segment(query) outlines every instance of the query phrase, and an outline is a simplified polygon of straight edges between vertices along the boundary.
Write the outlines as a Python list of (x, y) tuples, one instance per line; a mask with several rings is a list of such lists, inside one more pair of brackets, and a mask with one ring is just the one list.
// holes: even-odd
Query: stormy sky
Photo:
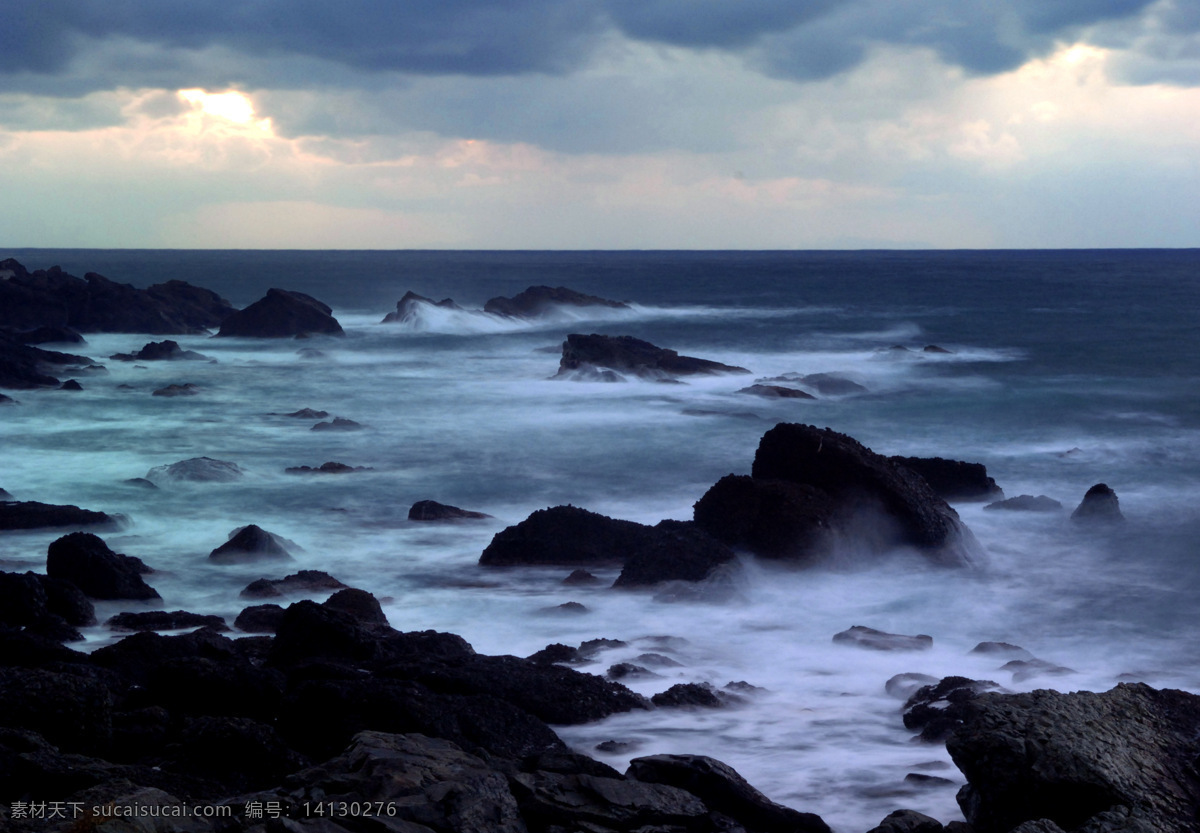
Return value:
[(1200, 246), (1200, 2), (1193, 0), (638, 0), (188, 0), (4, 0), (0, 15), (0, 243), (12, 246), (302, 248), (906, 248)]

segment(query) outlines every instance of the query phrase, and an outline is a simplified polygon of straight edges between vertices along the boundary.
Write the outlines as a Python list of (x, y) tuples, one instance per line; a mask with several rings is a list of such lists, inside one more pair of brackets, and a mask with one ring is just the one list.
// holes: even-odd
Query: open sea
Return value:
[[(218, 362), (108, 362), (161, 336), (97, 334), (75, 349), (107, 365), (109, 373), (80, 376), (84, 392), (9, 391), (22, 405), (0, 409), (0, 486), (20, 498), (126, 514), (128, 527), (103, 536), (112, 548), (146, 560), (164, 607), (234, 618), (246, 603), (237, 592), (253, 579), (318, 568), (378, 596), (394, 628), (455, 631), (483, 653), (525, 656), (549, 644), (607, 637), (628, 642), (581, 669), (597, 673), (650, 650), (680, 663), (628, 684), (647, 696), (683, 681), (744, 682), (766, 689), (738, 709), (645, 711), (558, 730), (564, 741), (623, 770), (630, 757), (666, 752), (706, 754), (726, 761), (775, 801), (821, 815), (839, 833), (863, 833), (895, 808), (911, 807), (945, 822), (961, 818), (953, 796), (962, 778), (941, 747), (915, 743), (884, 683), (902, 671), (991, 679), (1010, 689), (1107, 690), (1123, 679), (1200, 692), (1200, 250), (852, 252), (573, 252), (3, 250), (31, 270), (53, 266), (142, 286), (177, 278), (217, 291), (241, 308), (275, 287), (306, 292), (329, 304), (348, 335), (302, 341), (171, 337)], [(940, 456), (983, 463), (1007, 495), (1049, 495), (1065, 507), (1053, 513), (987, 511), (980, 503), (955, 504), (988, 556), (976, 569), (944, 570), (907, 557), (854, 558), (800, 571), (748, 558), (722, 592), (681, 597), (561, 584), (569, 569), (481, 569), (477, 558), (496, 532), (545, 507), (567, 503), (642, 523), (691, 518), (693, 503), (722, 475), (748, 473), (760, 436), (782, 420), (831, 427), (886, 455)], [(755, 376), (712, 376), (673, 386), (643, 381), (611, 384), (554, 381), (560, 344), (569, 332), (631, 335), (692, 355), (750, 368)], [(569, 312), (533, 323), (438, 309), (405, 326), (379, 323), (407, 290), (478, 310), (487, 299), (545, 283), (632, 303), (632, 311)], [(246, 523), (255, 523), (301, 546), (291, 564), (214, 566), (207, 553)], [(840, 373), (867, 388), (859, 395), (779, 401), (735, 393), (754, 379), (789, 373)], [(239, 483), (171, 484), (152, 491), (122, 481), (197, 455), (235, 462), (247, 472)], [(934, 637), (928, 653), (883, 653), (833, 644), (832, 635), (854, 625)], [(1115, 489), (1128, 522), (1116, 529), (1078, 529), (1068, 517), (1088, 488), (1101, 481)], [(1011, 642), (1071, 672), (1016, 680), (997, 658), (968, 653), (980, 641)], [(0, 570), (43, 570), (51, 531), (0, 535)], [(424, 498), (488, 513), (496, 519), (445, 525), (409, 522), (408, 508)], [(308, 406), (363, 423), (360, 432), (319, 432), (285, 414)], [(289, 476), (284, 468), (330, 461), (374, 469), (340, 476)], [(153, 398), (150, 391), (174, 383), (199, 385), (197, 397)], [(87, 630), (86, 651), (116, 638), (99, 625)], [(949, 779), (923, 787), (904, 781), (911, 771)], [(97, 607), (101, 619), (139, 604), (108, 602)], [(570, 600), (587, 606), (584, 615), (547, 611)], [(631, 744), (616, 755), (594, 749), (608, 739)]]

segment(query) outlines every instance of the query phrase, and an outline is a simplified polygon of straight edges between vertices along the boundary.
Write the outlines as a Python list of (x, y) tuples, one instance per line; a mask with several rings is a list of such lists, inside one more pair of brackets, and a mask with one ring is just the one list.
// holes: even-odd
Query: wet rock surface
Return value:
[(555, 378), (571, 378), (575, 375), (599, 370), (620, 373), (624, 372), (650, 379), (670, 380), (680, 376), (731, 373), (750, 373), (747, 369), (709, 360), (679, 355), (676, 351), (659, 347), (648, 342), (628, 336), (619, 336), (570, 334), (563, 344), (559, 370)]
[(407, 519), (417, 521), (449, 521), (475, 519), (488, 519), (494, 517), (481, 512), (470, 510), (465, 510), (458, 507), (439, 503), (432, 500), (423, 500), (415, 503), (410, 507)]
[(332, 314), (332, 309), (320, 301), (304, 293), (272, 288), (265, 296), (242, 310), (233, 312), (224, 319), (217, 335), (223, 337), (288, 338), (312, 334), (344, 335), (342, 328)]

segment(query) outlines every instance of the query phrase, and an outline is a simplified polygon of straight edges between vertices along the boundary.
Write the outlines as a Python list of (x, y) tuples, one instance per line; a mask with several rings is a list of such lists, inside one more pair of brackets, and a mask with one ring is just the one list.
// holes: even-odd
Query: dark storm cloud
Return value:
[[(58, 0), (6, 0), (0, 6), (0, 89), (48, 93), (61, 83), (62, 94), (79, 94), (80, 89), (224, 83), (248, 87), (369, 86), (381, 75), (513, 76), (531, 73), (562, 75), (584, 67), (614, 34), (649, 43), (736, 53), (767, 74), (802, 80), (828, 77), (858, 65), (874, 46), (893, 45), (924, 47), (975, 75), (1009, 70), (1089, 27), (1106, 24), (1113, 37), (1132, 43), (1155, 0), (814, 0), (341, 0)], [(1195, 3), (1159, 0), (1154, 25), (1160, 38), (1196, 29)]]

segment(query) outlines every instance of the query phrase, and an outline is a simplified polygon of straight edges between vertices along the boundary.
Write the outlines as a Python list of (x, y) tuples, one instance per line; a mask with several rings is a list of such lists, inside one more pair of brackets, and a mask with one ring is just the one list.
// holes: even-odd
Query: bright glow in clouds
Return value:
[[(583, 113), (606, 131), (623, 122), (694, 125), (695, 143), (679, 130), (647, 150), (556, 151), (529, 140), (464, 136), (410, 128), (347, 130), (347, 125), (370, 122), (370, 93), (208, 91), (200, 88), (119, 90), (69, 100), (0, 93), (0, 243), (17, 246), (391, 248), (743, 248), (1195, 246), (1200, 225), (1200, 88), (1116, 84), (1107, 71), (1117, 53), (1079, 42), (1000, 75), (969, 77), (922, 48), (885, 48), (851, 71), (816, 83), (768, 79), (736, 61), (672, 49), (666, 73), (662, 51), (635, 44), (614, 54), (611, 70), (635, 78), (653, 97)], [(442, 94), (461, 83), (463, 102), (486, 100), (488, 79), (411, 79), (372, 106), (393, 111), (433, 100), (422, 84)], [(527, 81), (531, 108), (555, 111), (579, 83), (596, 84), (593, 74)], [(711, 123), (725, 132), (719, 143), (700, 135)]]

